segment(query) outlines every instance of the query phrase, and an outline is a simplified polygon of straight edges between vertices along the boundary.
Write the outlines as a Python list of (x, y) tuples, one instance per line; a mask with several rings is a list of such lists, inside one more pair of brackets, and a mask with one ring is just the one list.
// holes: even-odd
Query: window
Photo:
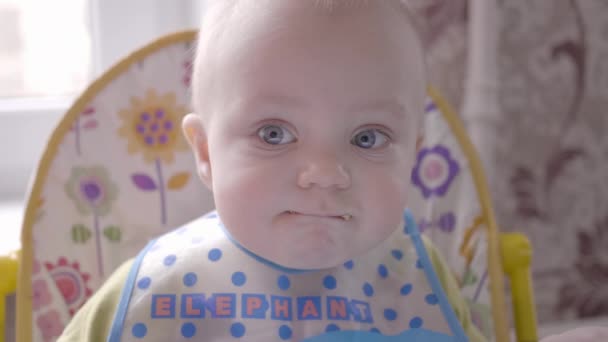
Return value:
[(0, 0), (0, 221), (3, 225), (0, 231), (9, 237), (0, 246), (0, 254), (19, 247), (18, 238), (24, 198), (29, 179), (51, 133), (61, 117), (88, 83), (133, 50), (164, 34), (197, 26), (204, 0)]
[(13, 0), (0, 0), (0, 66), (0, 98), (53, 96), (73, 94), (83, 87), (91, 75), (91, 37), (87, 11), (88, 0), (57, 0), (53, 1)]
[(184, 29), (196, 27), (201, 13), (203, 0), (35, 0), (0, 0), (0, 157), (0, 202), (9, 199), (23, 199), (31, 173), (53, 128), (75, 98), (93, 78), (99, 75), (128, 53), (161, 35)]

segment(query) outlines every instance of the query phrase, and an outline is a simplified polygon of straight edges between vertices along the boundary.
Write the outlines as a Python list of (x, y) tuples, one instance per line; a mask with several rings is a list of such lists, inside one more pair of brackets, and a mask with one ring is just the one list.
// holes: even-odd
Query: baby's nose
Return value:
[(302, 188), (307, 189), (312, 187), (345, 189), (351, 186), (351, 176), (343, 163), (335, 155), (329, 154), (324, 154), (312, 157), (308, 157), (298, 175), (298, 186)]

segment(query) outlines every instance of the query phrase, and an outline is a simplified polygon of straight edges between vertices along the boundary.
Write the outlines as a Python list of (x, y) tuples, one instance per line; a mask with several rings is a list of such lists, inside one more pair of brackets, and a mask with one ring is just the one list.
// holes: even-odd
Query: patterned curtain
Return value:
[[(545, 322), (608, 315), (608, 188), (608, 52), (608, 0), (412, 0), (425, 29), (425, 40), (428, 46), (432, 81), (460, 111), (485, 164), (500, 226), (503, 230), (524, 232), (531, 240), (534, 248), (533, 273), (539, 320)], [(481, 11), (473, 9), (482, 2)], [(491, 18), (474, 18), (479, 15)]]

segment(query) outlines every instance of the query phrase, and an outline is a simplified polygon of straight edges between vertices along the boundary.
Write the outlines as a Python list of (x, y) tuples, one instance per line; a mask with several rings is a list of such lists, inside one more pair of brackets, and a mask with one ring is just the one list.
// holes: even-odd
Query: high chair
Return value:
[[(194, 161), (181, 134), (180, 125), (182, 117), (189, 111), (189, 85), (196, 31), (186, 31), (163, 37), (126, 57), (97, 80), (81, 95), (54, 130), (34, 177), (24, 219), (17, 299), (17, 341), (22, 342), (54, 340), (77, 311), (118, 265), (133, 257), (151, 238), (189, 221), (213, 208), (212, 196), (197, 180)], [(523, 236), (500, 236), (494, 217), (482, 170), (473, 148), (458, 118), (436, 91), (430, 89), (426, 113), (425, 138), (412, 174), (411, 207), (421, 228), (445, 255), (470, 305), (474, 321), (486, 335), (497, 341), (508, 341), (509, 331), (503, 272), (510, 276), (518, 341), (536, 341), (535, 314), (529, 276), (530, 248)]]
[(4, 256), (0, 256), (0, 342), (10, 342), (11, 339), (14, 339), (14, 325), (14, 320), (14, 300), (17, 284), (18, 258), (18, 253), (11, 253)]

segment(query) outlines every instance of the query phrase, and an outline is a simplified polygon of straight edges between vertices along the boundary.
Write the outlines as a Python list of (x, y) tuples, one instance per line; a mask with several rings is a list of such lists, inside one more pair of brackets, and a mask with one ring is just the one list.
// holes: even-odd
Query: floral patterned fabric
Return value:
[(491, 317), (490, 297), (488, 287), (488, 274), (486, 230), (469, 162), (457, 138), (441, 112), (433, 101), (429, 100), (427, 105), (423, 145), (418, 153), (416, 164), (412, 172), (412, 188), (410, 192), (410, 206), (422, 233), (430, 237), (433, 242), (445, 257), (470, 307), (473, 321), (487, 337), (493, 336)]
[[(33, 238), (34, 260), (32, 279), (34, 341), (54, 341), (74, 314), (119, 264), (135, 255), (150, 239), (203, 214), (213, 208), (211, 195), (196, 178), (195, 163), (180, 132), (180, 121), (189, 109), (189, 88), (192, 52), (191, 40), (181, 39), (122, 64), (89, 89), (66, 116), (55, 135), (60, 134), (57, 147), (48, 149), (42, 162), (49, 168), (37, 176), (42, 178), (41, 186), (30, 200), (36, 209), (36, 220), (31, 228)], [(488, 335), (492, 334), (487, 278), (487, 262), (484, 224), (480, 218), (480, 209), (468, 162), (457, 140), (435, 102), (429, 99), (427, 106), (425, 139), (412, 174), (403, 176), (412, 178), (411, 207), (421, 228), (434, 242), (446, 257), (472, 309), (475, 323)], [(71, 128), (61, 132), (61, 127)]]
[[(49, 165), (39, 197), (31, 199), (37, 206), (36, 220), (32, 228), (35, 260), (32, 275), (32, 298), (34, 341), (55, 341), (68, 321), (118, 265), (135, 255), (150, 239), (190, 220), (213, 208), (211, 197), (197, 179), (193, 158), (181, 133), (181, 119), (189, 110), (188, 90), (192, 48), (190, 40), (171, 44), (132, 63), (115, 76), (105, 79), (105, 85), (92, 94), (90, 90), (82, 96), (89, 102), (66, 123), (68, 128), (64, 133), (54, 155), (47, 156)], [(77, 103), (72, 110), (79, 108)]]

